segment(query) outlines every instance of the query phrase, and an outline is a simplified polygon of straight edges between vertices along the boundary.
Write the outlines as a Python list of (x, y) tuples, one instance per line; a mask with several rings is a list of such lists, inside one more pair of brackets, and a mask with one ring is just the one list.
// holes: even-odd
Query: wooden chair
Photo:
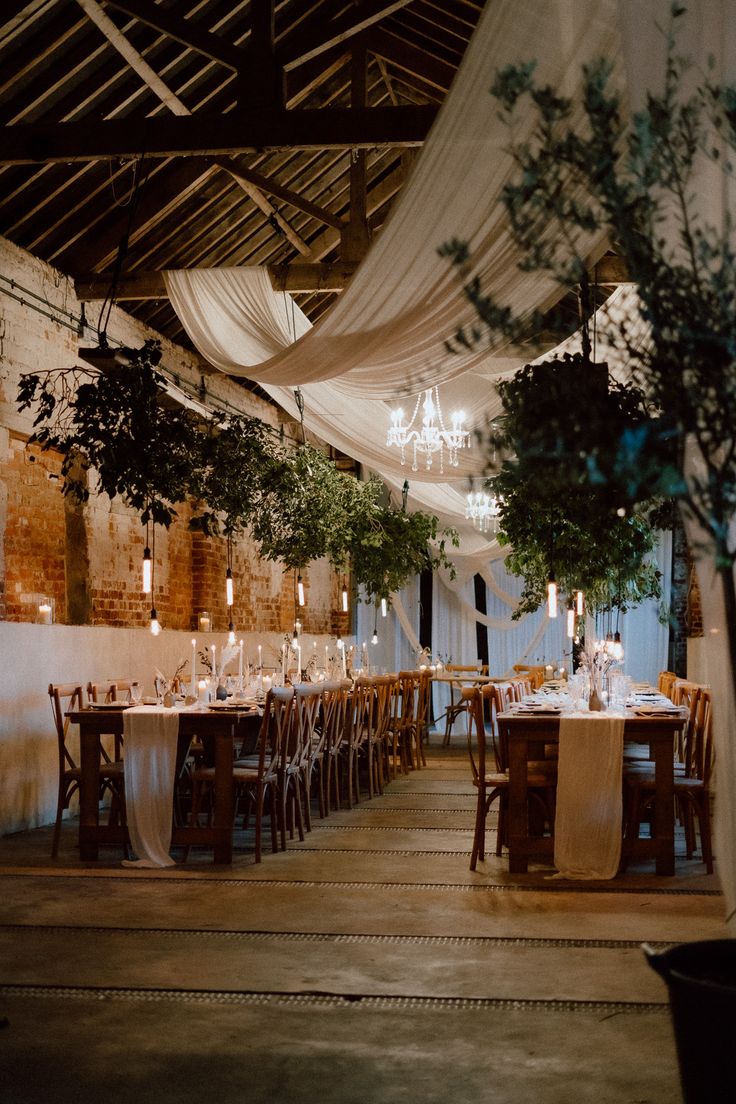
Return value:
[(375, 704), (375, 692), (369, 677), (360, 677), (355, 681), (347, 706), (344, 747), (346, 759), (344, 775), (346, 797), (349, 809), (361, 800), (360, 781), (360, 766), (362, 761), (367, 761), (368, 749), (368, 734), (372, 730)]
[(413, 738), (411, 748), (413, 755), (412, 765), (416, 770), (421, 766), (426, 766), (427, 761), (424, 746), (428, 739), (429, 712), (431, 685), (431, 672), (427, 670), (414, 672), (417, 680), (416, 691), (415, 716), (411, 732)]
[[(461, 691), (462, 687), (456, 687), (454, 683), (449, 682), (450, 700), (445, 713), (445, 731), (443, 741), (443, 746), (449, 745), (452, 729), (456, 720), (467, 712), (467, 702), (460, 692), (456, 698), (456, 691)], [(479, 663), (466, 665), (458, 664), (447, 664), (444, 671), (450, 675), (454, 673), (488, 675), (488, 665)]]
[[(284, 760), (285, 749), (289, 746), (293, 725), (294, 690), (290, 688), (273, 688), (266, 694), (256, 753), (233, 760), (233, 783), (236, 793), (235, 809), (237, 814), (239, 801), (245, 800), (244, 823), (247, 828), (250, 809), (255, 806), (255, 861), (260, 864), (262, 857), (262, 829), (266, 806), (266, 799), (270, 797), (270, 821), (272, 850), (275, 854), (279, 849), (279, 833), (280, 827), (279, 804), (280, 767)], [(205, 795), (214, 785), (215, 767), (210, 765), (200, 765), (191, 770), (191, 784), (192, 796), (190, 823), (197, 826)], [(287, 845), (283, 834), (283, 849)]]
[[(499, 803), (496, 854), (501, 856), (503, 843), (507, 843), (508, 788), (509, 784), (508, 759), (502, 725), (498, 725), (497, 715), (505, 710), (507, 702), (497, 686), (492, 685), (483, 688), (473, 687), (463, 688), (462, 693), (467, 704), (468, 722), (468, 748), (473, 783), (477, 790), (476, 811), (470, 869), (475, 871), (478, 859), (484, 861), (486, 821), (492, 804), (497, 798)], [(538, 803), (541, 815), (549, 824), (553, 823), (554, 791), (556, 779), (556, 765), (551, 763), (530, 764), (528, 776), (529, 795), (532, 800)], [(486, 729), (484, 703), (488, 704), (491, 717), (490, 729)]]
[[(713, 764), (712, 709), (711, 691), (707, 688), (699, 687), (695, 696), (693, 723), (686, 728), (684, 764), (675, 770), (674, 783), (675, 801), (685, 827), (687, 858), (691, 859), (695, 849), (695, 817), (698, 822), (703, 859), (708, 873), (713, 873), (713, 861), (710, 816), (710, 782)], [(625, 821), (624, 866), (628, 860), (633, 840), (638, 838), (642, 821), (647, 810), (651, 808), (655, 794), (655, 772), (638, 766), (634, 769), (627, 769), (624, 774)]]
[[(56, 816), (52, 841), (52, 858), (57, 858), (63, 813), (69, 806), (72, 797), (78, 791), (81, 770), (74, 758), (69, 746), (69, 721), (65, 714), (84, 707), (82, 684), (50, 684), (48, 690), (56, 732), (59, 762), (59, 771)], [(107, 754), (103, 755), (101, 746), (99, 773), (101, 798), (107, 790), (114, 805), (110, 815), (124, 815), (124, 779), (122, 762), (112, 762)]]
[(341, 768), (349, 690), (353, 687), (350, 679), (323, 683), (322, 720), (324, 739), (322, 766), (320, 773), (320, 786), (323, 787), (325, 815), (341, 807)]
[[(317, 727), (322, 699), (323, 690), (321, 684), (298, 684), (295, 688), (294, 719), (295, 726), (293, 756), (286, 769), (286, 776), (281, 780), (286, 796), (286, 810), (289, 815), (289, 830), (293, 839), (293, 812), (307, 830), (311, 832), (311, 820), (310, 797), (312, 770), (317, 759), (321, 760), (324, 740)], [(300, 832), (300, 839), (303, 839), (303, 828)]]
[(673, 687), (678, 677), (675, 672), (667, 671), (666, 670), (659, 673), (657, 687), (661, 693), (668, 697), (671, 697)]
[(539, 688), (544, 684), (545, 672), (544, 666), (538, 665), (514, 664), (512, 669), (519, 674), (530, 679), (533, 691)]

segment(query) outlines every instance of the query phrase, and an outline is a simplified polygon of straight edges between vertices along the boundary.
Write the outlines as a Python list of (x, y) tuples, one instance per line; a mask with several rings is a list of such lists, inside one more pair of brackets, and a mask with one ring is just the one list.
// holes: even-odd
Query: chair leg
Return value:
[(482, 786), (478, 788), (474, 833), (470, 865), (470, 870), (475, 872), (478, 859), (483, 861), (484, 855), (485, 815), (485, 790)]

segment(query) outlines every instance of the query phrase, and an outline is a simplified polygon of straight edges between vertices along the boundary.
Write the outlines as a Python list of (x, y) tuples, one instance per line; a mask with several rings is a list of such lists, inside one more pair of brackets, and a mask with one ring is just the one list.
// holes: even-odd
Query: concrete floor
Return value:
[(442, 751), (434, 737), (427, 768), (392, 783), (382, 796), (318, 822), (304, 842), (254, 865), (249, 835), (239, 833), (233, 867), (213, 867), (206, 852), (192, 852), (187, 863), (163, 872), (122, 869), (119, 854), (106, 851), (97, 865), (78, 862), (74, 824), (65, 825), (59, 861), (51, 864), (49, 828), (0, 840), (0, 1010), (10, 1021), (0, 1033), (0, 1100), (5, 1104), (88, 1102), (104, 1096), (114, 1102), (297, 1104), (318, 1100), (324, 1104), (475, 1104), (482, 1101), (617, 1104), (669, 1104), (680, 1099), (674, 1047), (664, 986), (644, 962), (640, 942), (659, 944), (724, 936), (723, 907), (716, 879), (681, 854), (675, 879), (660, 879), (644, 867), (606, 884), (550, 881), (545, 867), (513, 878), (494, 856), (469, 872), (474, 796), (462, 751)]

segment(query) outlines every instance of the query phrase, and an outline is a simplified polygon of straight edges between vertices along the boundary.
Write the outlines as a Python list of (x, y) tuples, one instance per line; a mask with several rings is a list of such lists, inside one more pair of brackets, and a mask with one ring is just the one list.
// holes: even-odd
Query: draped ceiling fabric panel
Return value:
[[(436, 254), (439, 246), (455, 237), (467, 239), (473, 255), (469, 275), (480, 275), (485, 289), (520, 314), (553, 303), (561, 294), (558, 285), (541, 275), (520, 272), (518, 252), (510, 238), (499, 194), (516, 170), (507, 149), (508, 135), (489, 90), (495, 71), (508, 63), (537, 58), (539, 78), (570, 93), (579, 83), (582, 62), (602, 55), (616, 60), (620, 53), (616, 0), (589, 0), (584, 4), (561, 0), (514, 0), (513, 3), (488, 2), (464, 59), (410, 179), (381, 234), (333, 310), (295, 345), (255, 366), (246, 340), (244, 356), (230, 340), (210, 331), (207, 342), (217, 366), (230, 373), (289, 388), (331, 379), (342, 395), (389, 399), (400, 393), (412, 393), (486, 365), (493, 376), (493, 362), (486, 349), (453, 356), (444, 353), (443, 344), (459, 324), (474, 318), (452, 266)], [(208, 326), (207, 320), (193, 301), (180, 316), (190, 335)], [(601, 238), (590, 238), (585, 247), (590, 254), (603, 249)], [(534, 127), (532, 117), (520, 123), (519, 137)]]

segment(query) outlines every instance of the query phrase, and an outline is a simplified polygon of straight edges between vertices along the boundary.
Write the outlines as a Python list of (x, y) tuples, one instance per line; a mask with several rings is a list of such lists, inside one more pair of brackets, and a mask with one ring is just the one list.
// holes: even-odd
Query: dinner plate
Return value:
[(531, 706), (524, 706), (515, 711), (517, 714), (536, 715), (559, 715), (562, 711), (560, 707), (546, 706), (541, 706), (537, 707)]
[(678, 714), (681, 711), (676, 707), (669, 708), (664, 706), (644, 705), (634, 707), (635, 714), (639, 716), (669, 716)]

